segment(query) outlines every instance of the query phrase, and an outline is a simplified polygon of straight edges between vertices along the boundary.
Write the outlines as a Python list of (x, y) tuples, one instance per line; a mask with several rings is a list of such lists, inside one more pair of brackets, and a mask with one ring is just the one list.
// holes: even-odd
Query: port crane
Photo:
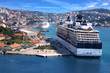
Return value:
[(38, 27), (39, 29), (37, 36), (40, 40), (41, 38), (41, 34), (42, 36), (41, 29), (41, 22)]

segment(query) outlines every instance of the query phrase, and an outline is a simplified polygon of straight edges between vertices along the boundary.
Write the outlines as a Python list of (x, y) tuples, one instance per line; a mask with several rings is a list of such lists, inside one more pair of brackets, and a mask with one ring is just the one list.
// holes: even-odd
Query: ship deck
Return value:
[(78, 29), (65, 27), (64, 25), (60, 25), (58, 26), (68, 30), (77, 32), (88, 33), (88, 32), (95, 33), (99, 33), (99, 31), (94, 29), (92, 30), (88, 30)]

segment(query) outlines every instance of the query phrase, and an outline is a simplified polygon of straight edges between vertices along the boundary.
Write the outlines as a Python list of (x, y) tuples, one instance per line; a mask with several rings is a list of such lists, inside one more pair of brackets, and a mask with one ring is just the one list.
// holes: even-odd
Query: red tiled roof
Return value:
[(22, 36), (27, 37), (27, 35), (19, 34), (13, 34), (16, 36)]
[(32, 42), (35, 44), (40, 43), (40, 41), (34, 41), (36, 42)]
[(27, 37), (27, 35), (24, 35), (24, 37)]
[(0, 37), (6, 36), (4, 34), (0, 34)]
[(11, 38), (10, 36), (9, 38), (5, 38), (8, 40), (12, 39)]
[(23, 36), (23, 34), (13, 34), (16, 36)]
[(4, 25), (12, 25), (14, 24), (7, 23)]
[(0, 19), (0, 20), (4, 20), (2, 19)]
[(3, 44), (0, 44), (0, 47), (5, 47), (7, 45)]
[(26, 32), (20, 31), (21, 33), (25, 33)]
[(10, 46), (14, 48), (21, 47), (21, 45), (14, 43), (16, 44), (14, 44)]

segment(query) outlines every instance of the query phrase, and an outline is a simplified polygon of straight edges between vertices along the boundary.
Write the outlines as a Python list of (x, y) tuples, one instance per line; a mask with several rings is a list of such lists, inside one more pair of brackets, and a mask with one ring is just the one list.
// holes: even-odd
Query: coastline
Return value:
[[(54, 57), (67, 56), (74, 56), (70, 53), (66, 53), (62, 52), (64, 53), (60, 53), (54, 52), (57, 50), (47, 50), (45, 51), (49, 51), (49, 53), (43, 52), (45, 53), (36, 53), (38, 52), (34, 53), (33, 54), (34, 51), (29, 53), (29, 52), (16, 51), (7, 51), (6, 54), (9, 55), (22, 55), (33, 56), (46, 57)], [(0, 54), (2, 54), (2, 51), (0, 51)], [(40, 51), (42, 51), (41, 49)], [(36, 51), (37, 51), (37, 50), (36, 49)], [(5, 54), (4, 53), (4, 55), (5, 55)]]
[(68, 56), (73, 56), (69, 54), (34, 54), (22, 53), (12, 52), (8, 52), (5, 54), (10, 55), (19, 55), (32, 56), (45, 57), (55, 57)]
[[(14, 55), (24, 55), (33, 56), (46, 57), (54, 57), (67, 56), (73, 56), (73, 54), (64, 47), (57, 42), (53, 41), (54, 42), (56, 43), (52, 43), (52, 47), (53, 46), (56, 48), (51, 50), (49, 49), (43, 49), (45, 50), (39, 49), (32, 49), (39, 46), (37, 44), (36, 46), (25, 49), (23, 49), (19, 51), (6, 51), (5, 54)], [(3, 54), (3, 51), (0, 51), (0, 54)]]
[[(60, 45), (60, 46), (61, 47), (57, 47), (55, 44), (59, 45), (57, 42), (55, 43), (56, 42), (52, 43), (57, 49), (58, 50), (45, 50), (48, 51), (53, 51), (51, 52), (46, 53), (48, 52), (42, 52), (42, 50), (38, 50), (41, 52), (39, 53), (34, 51), (39, 51), (37, 50), (32, 50), (32, 46), (30, 50), (30, 48), (26, 49), (28, 51), (22, 50), (24, 51), (7, 51), (6, 54), (13, 55), (23, 55), (34, 56), (47, 57), (53, 57), (66, 56), (73, 56), (73, 54), (69, 52), (67, 51), (69, 50), (64, 51), (65, 48), (62, 49), (64, 50), (60, 49), (60, 48), (64, 47)], [(36, 28), (36, 26), (31, 27), (29, 26), (22, 26), (24, 27), (20, 29), (23, 29), (29, 31), (35, 32), (37, 36), (38, 31), (34, 28)], [(2, 54), (2, 51), (0, 51), (0, 54)], [(61, 50), (60, 52), (58, 51)], [(103, 26), (102, 28), (104, 28)], [(94, 25), (94, 27), (95, 27), (95, 26)], [(99, 26), (99, 28), (100, 28), (100, 27)], [(36, 47), (37, 47), (37, 46), (36, 45)], [(30, 51), (32, 52), (29, 52)]]

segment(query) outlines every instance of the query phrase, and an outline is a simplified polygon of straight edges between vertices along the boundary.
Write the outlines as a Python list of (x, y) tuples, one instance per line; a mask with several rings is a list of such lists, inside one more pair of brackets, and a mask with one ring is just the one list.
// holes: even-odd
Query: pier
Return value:
[[(58, 43), (54, 41), (54, 44), (53, 41), (51, 45), (55, 47), (57, 49), (51, 49), (53, 50), (47, 49), (42, 50), (40, 49), (32, 49), (38, 46), (30, 47), (32, 48), (23, 49), (19, 51), (6, 51), (6, 54), (15, 55), (24, 55), (33, 56), (46, 57), (54, 57), (67, 56), (73, 56), (73, 54), (66, 49), (61, 45)], [(2, 52), (3, 51), (0, 52), (1, 54)], [(56, 47), (56, 45), (57, 45), (57, 46)]]
[[(42, 45), (47, 46), (45, 45), (49, 44), (44, 41), (46, 40), (42, 40), (40, 44), (41, 45), (37, 44), (36, 45), (36, 46), (25, 49), (21, 49), (20, 51), (13, 51), (15, 50), (9, 51), (8, 50), (4, 53), (6, 54), (15, 55), (26, 55), (33, 56), (48, 57), (52, 57), (67, 56), (72, 56), (73, 54), (66, 49), (66, 48), (61, 45), (56, 41), (51, 41), (50, 45), (56, 48), (54, 49), (42, 49), (44, 50), (40, 49), (32, 49), (38, 47), (38, 46)], [(27, 35), (31, 40), (35, 41), (39, 40), (39, 39), (35, 37), (30, 37), (33, 36), (37, 36), (38, 32), (38, 31), (33, 29), (33, 27), (27, 26), (23, 27), (19, 27), (21, 28), (20, 31), (21, 31), (27, 34)], [(48, 38), (44, 38), (47, 39), (52, 39), (52, 37), (46, 37)], [(3, 54), (3, 51), (0, 51), (1, 54)]]

